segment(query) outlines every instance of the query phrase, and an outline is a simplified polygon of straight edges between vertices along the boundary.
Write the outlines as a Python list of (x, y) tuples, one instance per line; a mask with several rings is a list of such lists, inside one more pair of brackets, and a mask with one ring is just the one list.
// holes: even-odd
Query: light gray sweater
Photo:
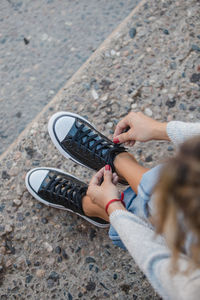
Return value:
[[(172, 276), (169, 271), (171, 254), (170, 251), (166, 245), (164, 238), (160, 236), (156, 236), (151, 226), (146, 222), (128, 211), (120, 210), (115, 210), (110, 216), (110, 221), (112, 225), (118, 233), (122, 241), (138, 265), (147, 277), (154, 288), (160, 295), (163, 299), (188, 300), (200, 300), (200, 268), (186, 275), (180, 272)], [(190, 137), (200, 135), (200, 123), (186, 123), (178, 121), (172, 121), (167, 124), (167, 133), (172, 142), (176, 145), (178, 145)], [(186, 270), (188, 262), (186, 255), (182, 255), (179, 261), (180, 270)]]

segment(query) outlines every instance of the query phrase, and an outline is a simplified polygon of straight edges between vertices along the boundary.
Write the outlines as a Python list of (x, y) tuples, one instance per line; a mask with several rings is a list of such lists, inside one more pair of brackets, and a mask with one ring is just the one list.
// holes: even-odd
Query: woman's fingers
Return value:
[(112, 182), (113, 175), (112, 170), (110, 165), (106, 165), (104, 168), (104, 182), (107, 183)]
[(100, 185), (102, 179), (104, 175), (104, 168), (103, 168), (99, 170), (92, 178), (90, 182), (90, 185)]
[(119, 179), (117, 174), (115, 173), (113, 173), (113, 176), (112, 181), (115, 186), (118, 182), (118, 178)]
[(126, 117), (120, 121), (117, 125), (114, 133), (114, 138), (122, 133), (129, 125), (127, 121)]

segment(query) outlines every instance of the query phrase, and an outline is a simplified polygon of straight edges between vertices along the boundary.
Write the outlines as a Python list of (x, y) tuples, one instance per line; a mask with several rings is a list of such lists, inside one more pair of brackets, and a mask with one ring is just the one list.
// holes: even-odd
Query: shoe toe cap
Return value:
[(56, 135), (60, 142), (64, 140), (64, 139), (71, 129), (75, 121), (75, 118), (70, 116), (63, 116), (61, 117), (55, 121), (54, 126), (54, 128)]
[(42, 169), (35, 169), (31, 171), (27, 174), (26, 181), (26, 183), (30, 188), (36, 192), (38, 192), (39, 189), (43, 181), (47, 175), (49, 171), (50, 170)]

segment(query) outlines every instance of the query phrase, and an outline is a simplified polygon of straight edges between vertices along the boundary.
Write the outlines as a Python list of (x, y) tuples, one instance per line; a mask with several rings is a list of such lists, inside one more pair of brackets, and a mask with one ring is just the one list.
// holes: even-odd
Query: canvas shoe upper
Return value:
[(115, 144), (110, 140), (98, 131), (86, 119), (76, 114), (67, 112), (59, 112), (54, 114), (49, 121), (48, 128), (50, 136), (53, 142), (57, 148), (65, 157), (70, 159), (77, 163), (90, 168), (97, 171), (103, 167), (108, 164), (112, 167), (113, 173), (115, 170), (113, 162), (116, 155), (122, 152), (126, 151), (124, 147)]
[(93, 217), (89, 217), (85, 215), (82, 206), (82, 199), (86, 194), (88, 186), (84, 183), (75, 177), (60, 170), (52, 168), (36, 168), (29, 171), (26, 176), (26, 186), (28, 190), (34, 198), (47, 205), (55, 208), (67, 210), (71, 212), (75, 213), (94, 225), (100, 227), (107, 227), (109, 224), (102, 219)]

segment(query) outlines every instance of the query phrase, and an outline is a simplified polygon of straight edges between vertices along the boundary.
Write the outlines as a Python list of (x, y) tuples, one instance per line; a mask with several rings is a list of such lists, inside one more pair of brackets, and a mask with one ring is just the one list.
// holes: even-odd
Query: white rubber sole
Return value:
[(73, 161), (78, 164), (88, 168), (91, 169), (91, 168), (86, 165), (83, 164), (79, 161), (75, 159), (63, 149), (56, 138), (53, 130), (53, 126), (56, 119), (61, 116), (68, 116), (76, 118), (76, 117), (82, 120), (87, 123), (87, 124), (91, 126), (96, 130), (96, 128), (87, 120), (81, 116), (77, 114), (69, 112), (67, 112), (61, 111), (63, 112), (58, 112), (53, 115), (50, 119), (48, 123), (48, 131), (50, 136), (53, 143), (59, 151), (64, 157)]
[(64, 207), (65, 206), (50, 203), (41, 198), (34, 190), (30, 187), (28, 179), (29, 179), (29, 175), (35, 170), (54, 170), (65, 175), (67, 175), (79, 180), (78, 178), (68, 173), (67, 173), (55, 168), (39, 167), (37, 168), (31, 169), (26, 175), (25, 181), (26, 187), (29, 192), (35, 199), (44, 204), (48, 206), (53, 208), (65, 210), (75, 214), (79, 216), (97, 227), (101, 228), (105, 228), (109, 227), (109, 224), (102, 224), (98, 223), (86, 216), (82, 215)]

